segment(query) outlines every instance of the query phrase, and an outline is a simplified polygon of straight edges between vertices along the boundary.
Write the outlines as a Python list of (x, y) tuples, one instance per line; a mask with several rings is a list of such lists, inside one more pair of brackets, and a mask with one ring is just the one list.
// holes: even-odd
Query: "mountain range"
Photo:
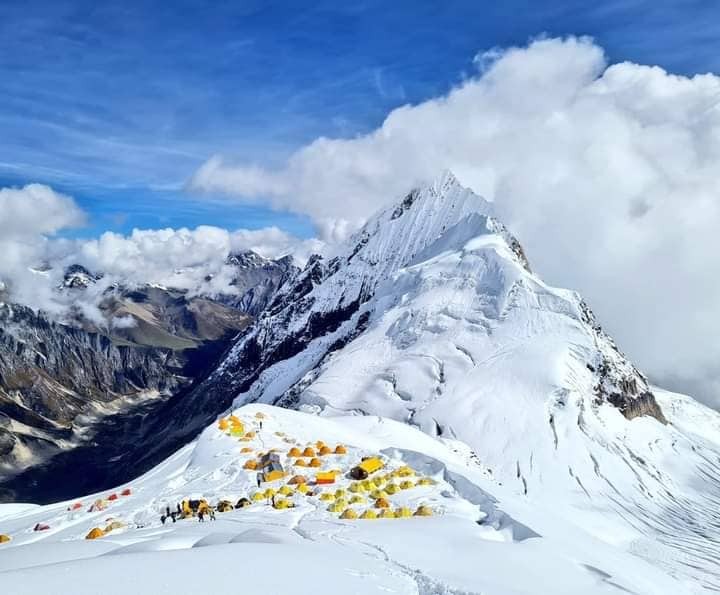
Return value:
[[(480, 489), (503, 494), (505, 509), (537, 535), (554, 533), (550, 521), (558, 516), (575, 530), (645, 561), (693, 589), (720, 590), (720, 515), (716, 509), (720, 483), (720, 416), (690, 398), (656, 388), (621, 351), (577, 292), (551, 287), (532, 272), (529, 257), (513, 234), (493, 215), (492, 205), (463, 186), (447, 171), (430, 184), (411, 191), (397, 203), (375, 215), (343, 245), (295, 269), (289, 260), (265, 261), (254, 255), (234, 256), (240, 271), (236, 296), (191, 297), (166, 288), (114, 289), (103, 307), (113, 318), (131, 316), (138, 325), (106, 332), (49, 322), (44, 316), (8, 303), (2, 307), (8, 322), (0, 335), (0, 395), (4, 395), (5, 444), (13, 443), (15, 471), (2, 485), (9, 500), (51, 502), (125, 483), (176, 456), (205, 429), (195, 448), (203, 448), (213, 422), (230, 407), (277, 406), (324, 418), (380, 417), (389, 427), (410, 426), (462, 458), (469, 475), (452, 480), (466, 498)], [(81, 428), (92, 436), (64, 447), (70, 437), (51, 424), (61, 422), (77, 428), (86, 403), (107, 408), (109, 392), (131, 402)], [(402, 445), (393, 428), (391, 442), (409, 458), (415, 444)], [(48, 455), (26, 437), (32, 435), (55, 447)], [(68, 290), (81, 291), (84, 282), (71, 281)], [(209, 463), (201, 468), (210, 476), (218, 471)]]

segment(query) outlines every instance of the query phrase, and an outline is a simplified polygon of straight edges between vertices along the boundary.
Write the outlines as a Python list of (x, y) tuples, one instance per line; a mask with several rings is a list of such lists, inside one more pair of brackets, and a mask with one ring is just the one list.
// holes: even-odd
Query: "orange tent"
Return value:
[(317, 458), (312, 458), (308, 465), (309, 467), (313, 467), (315, 468), (320, 467), (322, 466), (322, 462)]
[(291, 484), (298, 484), (307, 483), (307, 479), (305, 476), (301, 475), (295, 475), (286, 483)]
[(320, 456), (324, 456), (328, 455), (333, 454), (333, 451), (328, 446), (324, 445), (322, 446), (321, 446), (318, 453)]
[(315, 451), (312, 447), (309, 446), (304, 449), (302, 456), (307, 457), (312, 457), (316, 456), (316, 452)]
[(103, 537), (104, 535), (104, 531), (99, 528), (95, 527), (86, 535), (85, 539), (92, 540)]
[(291, 457), (298, 457), (302, 456), (300, 450), (296, 447), (292, 447), (288, 452), (288, 456)]
[(11, 539), (11, 537), (5, 534), (0, 534), (0, 543), (5, 543), (10, 541)]
[(341, 445), (337, 445), (335, 449), (334, 453), (338, 455), (342, 455), (347, 454), (347, 450), (345, 446)]

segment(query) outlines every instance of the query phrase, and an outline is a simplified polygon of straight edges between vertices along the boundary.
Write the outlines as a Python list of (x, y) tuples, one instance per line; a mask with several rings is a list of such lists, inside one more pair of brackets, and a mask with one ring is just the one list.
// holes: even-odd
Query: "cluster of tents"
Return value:
[[(111, 493), (105, 498), (101, 498), (94, 501), (87, 509), (87, 513), (103, 511), (108, 507), (110, 503), (117, 500), (121, 497), (131, 496), (132, 492), (131, 488), (126, 488), (118, 493)], [(103, 529), (95, 528), (85, 537), (89, 539), (94, 539), (107, 533), (124, 525), (118, 521), (110, 521), (108, 525)], [(76, 512), (83, 509), (85, 505), (82, 501), (78, 501), (67, 507), (67, 512)], [(33, 528), (33, 532), (38, 532), (50, 530), (50, 525), (46, 523), (37, 523)], [(4, 534), (0, 534), (0, 544), (10, 542), (11, 536)], [(90, 538), (90, 534), (95, 535)]]

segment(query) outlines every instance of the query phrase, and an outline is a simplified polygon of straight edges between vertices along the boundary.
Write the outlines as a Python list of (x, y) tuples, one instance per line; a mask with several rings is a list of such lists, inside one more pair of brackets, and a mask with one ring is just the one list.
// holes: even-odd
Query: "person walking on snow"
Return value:
[(202, 511), (198, 511), (198, 514), (199, 522), (204, 522), (204, 511), (200, 510)]

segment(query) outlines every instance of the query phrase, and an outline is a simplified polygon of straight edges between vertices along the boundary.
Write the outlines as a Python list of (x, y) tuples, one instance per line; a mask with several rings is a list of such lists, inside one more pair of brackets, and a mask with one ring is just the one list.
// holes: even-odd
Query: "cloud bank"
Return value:
[[(25, 187), (0, 189), (0, 298), (6, 299), (43, 310), (61, 319), (69, 315), (71, 309), (80, 311), (86, 317), (101, 325), (107, 324), (97, 307), (104, 291), (115, 282), (128, 286), (153, 283), (204, 294), (232, 293), (234, 289), (230, 284), (236, 272), (234, 267), (224, 264), (229, 253), (251, 250), (270, 259), (290, 254), (301, 262), (323, 246), (317, 239), (301, 240), (275, 227), (253, 230), (230, 231), (212, 226), (200, 226), (194, 229), (135, 230), (127, 236), (110, 232), (90, 240), (70, 240), (56, 237), (60, 231), (84, 224), (85, 215), (72, 198), (56, 192), (46, 186), (34, 184)], [(103, 273), (102, 279), (82, 292), (60, 291), (66, 267), (77, 263), (94, 273)], [(116, 327), (131, 324), (130, 320), (116, 319), (110, 322)]]
[(498, 213), (525, 245), (533, 266), (548, 282), (581, 290), (624, 350), (657, 381), (691, 390), (706, 401), (720, 406), (720, 275), (720, 77), (710, 74), (690, 78), (669, 74), (660, 68), (629, 63), (607, 64), (603, 50), (587, 38), (539, 39), (524, 47), (478, 55), (478, 72), (444, 96), (393, 110), (378, 129), (353, 139), (318, 139), (294, 153), (280, 170), (233, 163), (219, 156), (209, 160), (192, 176), (192, 188), (247, 197), (264, 197), (277, 207), (311, 215), (331, 237), (339, 236), (381, 206), (403, 194), (411, 186), (449, 167), (465, 184), (496, 203)]

